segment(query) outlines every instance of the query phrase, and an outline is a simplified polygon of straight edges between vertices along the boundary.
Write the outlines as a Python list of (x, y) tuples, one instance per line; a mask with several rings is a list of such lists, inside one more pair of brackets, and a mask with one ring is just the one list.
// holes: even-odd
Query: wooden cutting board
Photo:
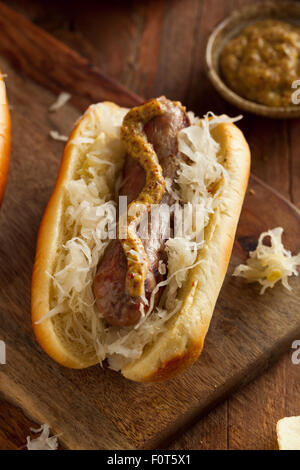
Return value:
[[(263, 230), (281, 225), (285, 228), (284, 244), (293, 251), (300, 251), (300, 216), (296, 208), (260, 181), (252, 176), (242, 213), (230, 266), (217, 305), (202, 355), (195, 365), (179, 377), (166, 383), (151, 385), (138, 384), (127, 381), (115, 372), (94, 367), (81, 371), (65, 369), (46, 356), (35, 341), (30, 320), (30, 282), (35, 250), (37, 231), (43, 211), (54, 185), (63, 144), (49, 139), (50, 128), (68, 134), (80, 111), (91, 102), (104, 99), (112, 99), (124, 105), (132, 105), (142, 100), (103, 76), (75, 53), (0, 3), (0, 68), (6, 74), (9, 99), (12, 107), (13, 135), (12, 157), (8, 188), (0, 216), (0, 337), (7, 347), (7, 364), (0, 366), (0, 391), (6, 399), (21, 407), (28, 416), (42, 423), (49, 423), (54, 433), (59, 434), (61, 443), (71, 449), (127, 449), (160, 447), (239, 387), (248, 382), (279, 356), (300, 334), (300, 316), (299, 312), (300, 284), (297, 278), (291, 279), (292, 293), (279, 286), (263, 295), (259, 296), (259, 286), (249, 285), (231, 276), (233, 268), (245, 258), (248, 250), (254, 248), (258, 236)], [(72, 104), (67, 105), (55, 114), (49, 114), (48, 108), (55, 98), (54, 93), (69, 90), (73, 96)]]

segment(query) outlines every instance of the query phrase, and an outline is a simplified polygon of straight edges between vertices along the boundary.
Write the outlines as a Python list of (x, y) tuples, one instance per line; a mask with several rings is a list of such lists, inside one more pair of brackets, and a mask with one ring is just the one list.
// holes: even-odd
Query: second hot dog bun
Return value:
[[(56, 296), (55, 292), (54, 275), (64, 264), (63, 257), (63, 246), (75, 233), (73, 228), (71, 234), (69, 225), (70, 183), (78, 181), (78, 175), (86, 166), (87, 158), (92, 159), (93, 149), (97, 145), (97, 152), (103, 154), (104, 165), (97, 168), (97, 180), (100, 185), (100, 198), (109, 200), (113, 197), (118, 173), (121, 169), (124, 161), (124, 149), (119, 141), (117, 129), (128, 110), (107, 102), (91, 106), (77, 124), (70, 136), (65, 148), (55, 188), (47, 207), (40, 227), (32, 283), (32, 319), (35, 333), (42, 348), (55, 360), (65, 366), (73, 368), (84, 368), (99, 362), (92, 340), (94, 323), (85, 317), (77, 317), (76, 323), (70, 321), (71, 313), (66, 311), (47, 318), (48, 312), (55, 308)], [(204, 341), (229, 262), (236, 229), (249, 177), (250, 159), (249, 147), (241, 131), (232, 122), (222, 122), (211, 129), (211, 135), (219, 146), (218, 160), (226, 170), (227, 174), (222, 191), (222, 202), (219, 207), (211, 216), (209, 224), (205, 228), (205, 245), (199, 250), (196, 261), (204, 260), (190, 270), (178, 294), (182, 302), (180, 310), (167, 321), (166, 328), (144, 347), (141, 355), (118, 366), (112, 363), (126, 378), (141, 382), (155, 381), (170, 378), (194, 362), (202, 351)], [(80, 214), (80, 196), (75, 190), (76, 208)], [(114, 164), (115, 172), (109, 172), (107, 160)], [(91, 148), (88, 136), (97, 136)], [(91, 260), (93, 276), (97, 267)], [(90, 305), (85, 299), (87, 309), (92, 307), (93, 298)], [(86, 344), (90, 334), (90, 344)]]
[(3, 77), (0, 71), (0, 205), (1, 205), (5, 190), (7, 179), (9, 167), (10, 154), (11, 138), (11, 125), (10, 116), (7, 98), (6, 93), (6, 89)]

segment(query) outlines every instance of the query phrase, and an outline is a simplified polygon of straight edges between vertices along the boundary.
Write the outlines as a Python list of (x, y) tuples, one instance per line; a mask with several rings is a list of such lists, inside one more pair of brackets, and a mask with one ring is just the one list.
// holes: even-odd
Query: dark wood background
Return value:
[[(182, 100), (189, 108), (200, 114), (209, 110), (233, 115), (239, 112), (221, 99), (213, 89), (205, 76), (203, 58), (207, 36), (214, 26), (232, 10), (253, 1), (245, 0), (170, 0), (105, 1), (95, 0), (75, 1), (9, 0), (4, 2), (79, 52), (103, 71), (136, 93), (146, 97), (157, 96), (163, 93), (170, 98)], [(300, 366), (293, 365), (291, 359), (292, 350), (285, 354), (279, 362), (260, 377), (214, 410), (173, 442), (171, 449), (276, 449), (275, 424), (281, 417), (300, 413), (300, 391), (299, 386)], [(300, 120), (286, 121), (274, 121), (246, 115), (241, 125), (250, 144), (252, 155), (252, 172), (278, 190), (300, 208), (300, 157), (299, 153), (300, 135)], [(20, 410), (0, 398), (0, 449), (19, 449), (25, 442), (31, 423)]]

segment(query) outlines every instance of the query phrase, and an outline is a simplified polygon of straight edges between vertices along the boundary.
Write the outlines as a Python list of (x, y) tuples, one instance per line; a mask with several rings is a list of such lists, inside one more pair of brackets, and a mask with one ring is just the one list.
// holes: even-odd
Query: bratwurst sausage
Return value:
[[(116, 240), (111, 241), (106, 249), (98, 269), (94, 282), (94, 292), (97, 306), (101, 315), (105, 318), (110, 325), (117, 326), (129, 326), (137, 323), (140, 318), (143, 309), (145, 313), (149, 307), (151, 294), (158, 283), (162, 281), (164, 277), (159, 271), (159, 260), (165, 261), (164, 244), (170, 236), (170, 229), (169, 224), (160, 223), (156, 230), (148, 230), (148, 237), (140, 237), (150, 264), (144, 285), (144, 296), (133, 297), (128, 294), (126, 288), (127, 260), (120, 241)], [(153, 148), (157, 155), (164, 178), (169, 178), (174, 181), (180, 156), (177, 144), (177, 134), (181, 129), (190, 125), (189, 120), (184, 108), (179, 103), (170, 101), (161, 96), (158, 100), (163, 106), (164, 113), (153, 118), (144, 125), (144, 132), (148, 142), (152, 144)], [(145, 171), (137, 161), (128, 155), (126, 158), (123, 173), (123, 183), (120, 189), (119, 196), (127, 196), (128, 205), (137, 198), (145, 185)], [(169, 193), (165, 192), (160, 203), (171, 205), (175, 202)], [(157, 291), (155, 299), (155, 305), (159, 300), (162, 290)]]

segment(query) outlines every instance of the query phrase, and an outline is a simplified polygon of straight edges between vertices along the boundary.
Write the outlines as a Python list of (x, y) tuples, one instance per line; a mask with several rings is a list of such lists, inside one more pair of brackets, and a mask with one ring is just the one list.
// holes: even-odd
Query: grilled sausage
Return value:
[[(156, 286), (163, 278), (158, 269), (160, 260), (165, 261), (164, 245), (170, 234), (169, 223), (160, 223), (156, 230), (149, 230), (149, 237), (141, 238), (149, 261), (149, 268), (144, 287), (145, 297), (132, 297), (128, 295), (125, 288), (127, 267), (127, 260), (119, 240), (112, 240), (108, 246), (100, 263), (94, 282), (94, 292), (97, 306), (101, 314), (111, 326), (128, 326), (137, 323), (140, 318), (142, 307), (147, 312), (152, 292)], [(164, 104), (165, 113), (152, 119), (144, 127), (144, 131), (148, 140), (152, 145), (158, 157), (159, 163), (162, 168), (164, 178), (169, 178), (173, 181), (176, 174), (179, 155), (177, 143), (177, 133), (183, 128), (189, 126), (189, 120), (183, 107), (163, 97), (158, 99)], [(127, 155), (123, 172), (123, 183), (120, 189), (119, 195), (126, 195), (128, 204), (136, 198), (145, 184), (145, 172), (138, 162)], [(160, 204), (172, 205), (174, 201), (171, 195), (165, 192)], [(159, 301), (162, 292), (161, 288), (156, 295), (155, 304)]]

